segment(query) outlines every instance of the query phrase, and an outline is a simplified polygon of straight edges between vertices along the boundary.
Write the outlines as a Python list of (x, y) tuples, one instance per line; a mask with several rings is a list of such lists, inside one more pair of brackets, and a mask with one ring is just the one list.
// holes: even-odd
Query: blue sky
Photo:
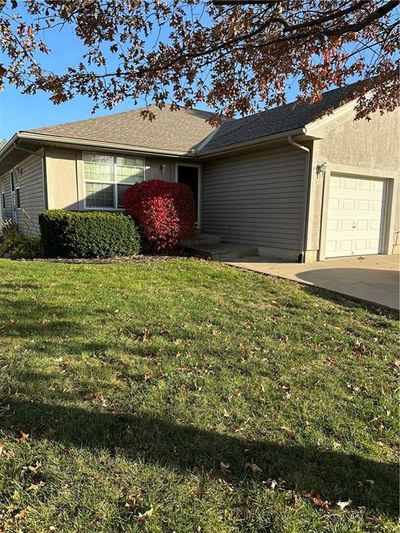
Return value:
[[(11, 137), (16, 131), (30, 129), (52, 124), (89, 118), (129, 110), (134, 107), (132, 101), (126, 100), (111, 110), (100, 109), (95, 115), (92, 115), (93, 102), (88, 98), (79, 96), (70, 101), (60, 105), (54, 105), (49, 99), (48, 95), (42, 91), (34, 95), (23, 95), (14, 86), (6, 85), (4, 91), (0, 93), (0, 139)], [(48, 56), (41, 56), (43, 66), (53, 71), (61, 72), (68, 66), (76, 65), (84, 50), (78, 38), (73, 34), (71, 27), (67, 27), (61, 32), (51, 32), (46, 36), (46, 40), (52, 51)], [(144, 101), (140, 106), (145, 105)]]
[[(140, 102), (135, 106), (133, 101), (128, 99), (116, 106), (111, 110), (101, 109), (92, 115), (93, 102), (88, 97), (78, 96), (70, 101), (60, 105), (55, 105), (50, 101), (46, 93), (40, 92), (34, 95), (23, 95), (15, 86), (6, 85), (3, 92), (0, 92), (0, 139), (8, 139), (17, 131), (30, 129), (48, 125), (106, 115), (145, 106), (145, 101)], [(72, 27), (65, 26), (62, 32), (52, 31), (42, 36), (51, 49), (49, 56), (41, 55), (41, 64), (50, 71), (63, 72), (67, 66), (73, 66), (78, 63), (84, 50), (79, 40), (73, 33)], [(296, 90), (288, 90), (288, 96), (290, 100), (296, 97)], [(201, 109), (207, 109), (206, 105), (197, 105)]]

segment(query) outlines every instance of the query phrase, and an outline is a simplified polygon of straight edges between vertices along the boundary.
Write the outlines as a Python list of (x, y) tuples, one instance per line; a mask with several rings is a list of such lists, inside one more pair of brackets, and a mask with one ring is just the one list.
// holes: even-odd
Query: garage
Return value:
[(354, 177), (349, 177), (338, 175), (331, 175), (329, 189), (327, 220), (325, 258), (377, 254), (382, 253), (382, 241), (385, 205), (385, 179), (372, 179), (360, 176)]

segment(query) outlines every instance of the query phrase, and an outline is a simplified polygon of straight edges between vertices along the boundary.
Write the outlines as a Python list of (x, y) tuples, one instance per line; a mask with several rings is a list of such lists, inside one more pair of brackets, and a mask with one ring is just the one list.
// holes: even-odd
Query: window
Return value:
[(145, 179), (145, 163), (144, 159), (114, 156), (89, 152), (83, 152), (84, 170), (85, 198), (85, 207), (95, 209), (119, 209), (123, 208), (122, 200), (123, 194), (128, 187)]
[(12, 197), (14, 208), (21, 208), (20, 189), (20, 181), (22, 174), (22, 170), (18, 168), (14, 168), (11, 172), (11, 181)]
[(6, 207), (6, 198), (4, 190), (2, 193), (2, 208), (5, 209)]

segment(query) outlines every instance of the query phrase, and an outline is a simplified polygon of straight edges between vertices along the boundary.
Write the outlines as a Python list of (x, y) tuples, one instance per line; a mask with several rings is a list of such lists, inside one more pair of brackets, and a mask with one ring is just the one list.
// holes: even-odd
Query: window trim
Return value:
[(12, 206), (13, 210), (22, 210), (21, 202), (20, 181), (22, 177), (22, 168), (17, 166), (12, 169), (10, 173), (11, 183), (11, 192)]
[[(144, 157), (136, 156), (127, 156), (103, 153), (99, 152), (93, 152), (83, 151), (82, 156), (83, 170), (82, 174), (83, 178), (83, 200), (84, 210), (99, 211), (115, 211), (122, 212), (126, 209), (118, 207), (118, 184), (124, 185), (124, 182), (118, 182), (116, 178), (116, 173), (117, 167), (129, 167), (129, 165), (117, 165), (116, 161), (117, 157), (130, 157), (140, 159), (143, 161), (143, 181), (146, 181), (146, 160)], [(84, 157), (85, 153), (96, 154), (102, 156), (106, 156), (113, 157), (113, 167), (114, 181), (105, 180), (103, 181), (89, 179), (85, 179), (85, 170), (84, 165), (85, 161)], [(91, 207), (87, 206), (86, 183), (91, 183), (112, 185), (114, 190), (113, 191), (114, 207)], [(125, 183), (125, 185), (133, 185), (136, 183)]]

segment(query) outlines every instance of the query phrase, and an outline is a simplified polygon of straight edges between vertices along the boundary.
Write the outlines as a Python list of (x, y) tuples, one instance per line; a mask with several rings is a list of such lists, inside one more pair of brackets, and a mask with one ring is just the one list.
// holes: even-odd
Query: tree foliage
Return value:
[[(216, 116), (242, 114), (285, 102), (285, 90), (292, 79), (298, 82), (303, 100), (314, 101), (320, 97), (321, 92), (332, 85), (343, 85), (355, 76), (364, 80), (349, 97), (358, 96), (358, 117), (364, 117), (376, 110), (384, 111), (393, 110), (399, 103), (399, 9), (397, 0), (271, 0), (267, 2), (254, 1), (146, 0), (0, 0), (0, 48), (5, 59), (0, 65), (0, 83), (9, 82), (30, 95), (40, 89), (48, 92), (53, 103), (65, 102), (78, 94), (92, 97), (95, 110), (100, 106), (110, 108), (127, 98), (152, 100), (161, 107), (167, 104), (173, 109), (179, 104), (189, 108), (202, 101), (216, 111)], [(71, 28), (86, 50), (77, 64), (71, 65), (63, 72), (47, 71), (43, 65), (43, 54), (50, 53), (48, 42), (50, 34), (66, 28)]]

